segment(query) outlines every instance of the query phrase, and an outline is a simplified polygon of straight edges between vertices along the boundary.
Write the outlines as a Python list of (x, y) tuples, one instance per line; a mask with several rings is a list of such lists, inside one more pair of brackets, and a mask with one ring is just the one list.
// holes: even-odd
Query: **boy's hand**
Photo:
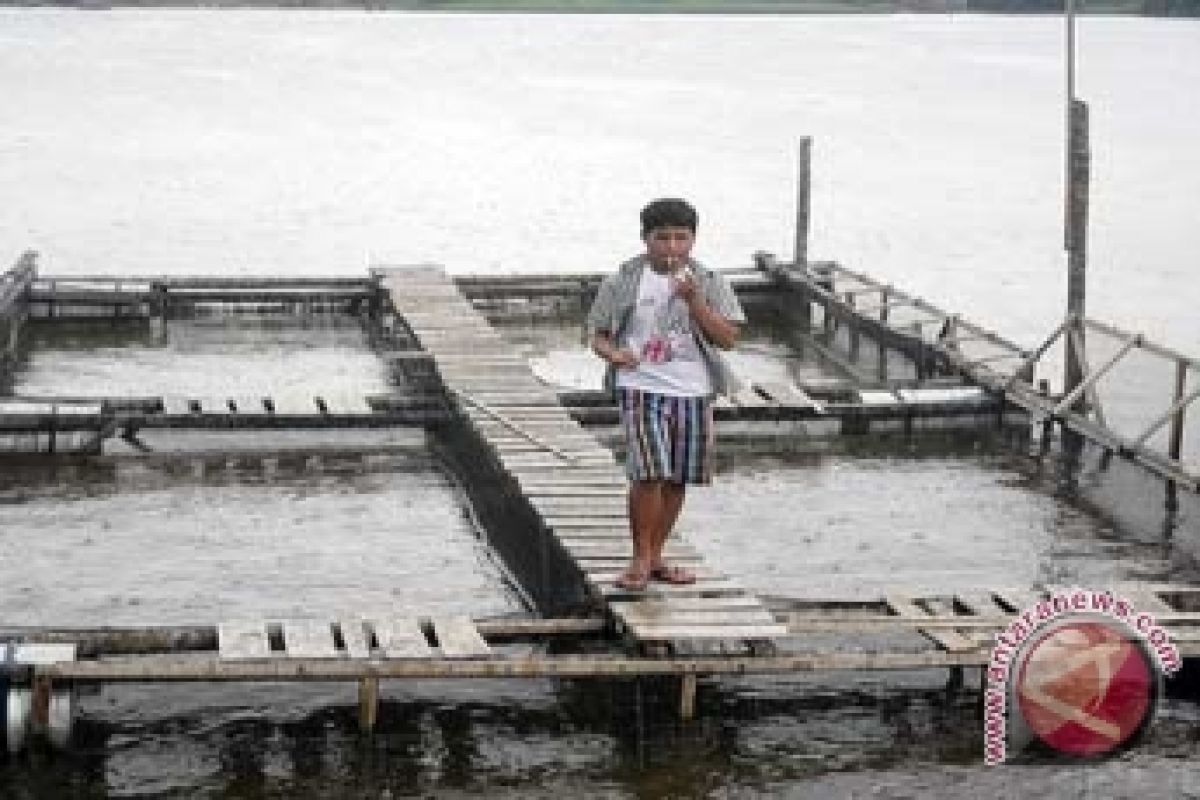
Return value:
[(626, 349), (616, 349), (609, 358), (610, 363), (618, 368), (636, 368), (640, 362), (639, 357), (631, 351)]
[(690, 270), (685, 268), (681, 268), (673, 272), (671, 279), (674, 293), (690, 307), (695, 302), (698, 297), (698, 287), (694, 276)]

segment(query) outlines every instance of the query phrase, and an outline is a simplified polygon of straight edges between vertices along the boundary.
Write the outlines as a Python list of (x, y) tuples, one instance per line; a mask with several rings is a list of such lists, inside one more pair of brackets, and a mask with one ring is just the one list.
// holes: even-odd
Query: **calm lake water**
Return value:
[[(865, 270), (1034, 345), (1061, 314), (1062, 31), (1058, 20), (993, 17), (774, 18), (470, 15), (188, 10), (84, 12), (0, 9), (0, 261), (32, 246), (49, 274), (363, 274), (370, 263), (442, 262), (455, 272), (602, 271), (637, 248), (635, 211), (651, 195), (691, 196), (703, 213), (700, 255), (716, 266), (744, 265), (756, 248), (789, 253), (796, 137), (815, 136), (813, 254)], [(701, 695), (700, 722), (681, 729), (666, 714), (638, 714), (637, 692), (654, 707), (654, 687), (499, 682), (387, 686), (378, 736), (357, 737), (351, 688), (109, 688), (85, 700), (77, 748), (67, 756), (25, 758), (0, 765), (0, 797), (377, 798), (415, 795), (529, 797), (959, 797), (970, 784), (984, 797), (1199, 797), (1196, 705), (1170, 700), (1146, 746), (1104, 765), (983, 768), (975, 709), (944, 697), (939, 673), (718, 682)], [(0, 605), (8, 622), (200, 622), (228, 614), (290, 615), (391, 608), (490, 614), (521, 608), (438, 460), (413, 441), (409, 453), (360, 462), (195, 474), (129, 466), (106, 472), (6, 473), (0, 483)], [(957, 587), (1195, 577), (1194, 552), (1055, 497), (1053, 487), (1000, 454), (886, 452), (738, 461), (689, 504), (683, 526), (699, 547), (756, 588), (778, 594), (850, 593), (888, 585)], [(1079, 93), (1093, 104), (1092, 310), (1189, 351), (1200, 338), (1194, 265), (1200, 237), (1200, 23), (1186, 21), (1083, 19)], [(224, 320), (171, 327), (167, 341), (47, 339), (17, 381), (21, 391), (170, 392), (384, 390), (385, 378), (353, 325), (281, 326)], [(1121, 387), (1121, 410), (1145, 407), (1141, 385)]]

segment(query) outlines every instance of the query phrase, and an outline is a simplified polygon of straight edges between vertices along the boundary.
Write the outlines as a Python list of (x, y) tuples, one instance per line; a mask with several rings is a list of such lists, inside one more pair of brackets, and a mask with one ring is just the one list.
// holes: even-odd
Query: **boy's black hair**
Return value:
[(678, 198), (661, 198), (653, 201), (643, 208), (640, 215), (643, 236), (659, 227), (684, 227), (695, 233), (698, 221), (698, 216), (694, 207), (686, 201)]

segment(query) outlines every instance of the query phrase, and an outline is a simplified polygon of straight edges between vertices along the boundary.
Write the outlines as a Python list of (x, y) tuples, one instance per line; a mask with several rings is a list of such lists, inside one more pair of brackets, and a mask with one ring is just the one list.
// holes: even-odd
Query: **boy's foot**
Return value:
[(695, 583), (697, 577), (693, 573), (681, 567), (675, 566), (661, 565), (651, 570), (649, 576), (651, 579), (674, 585), (689, 585)]
[(642, 591), (646, 590), (650, 578), (650, 574), (643, 572), (630, 569), (625, 572), (616, 580), (615, 585), (619, 588), (628, 591)]

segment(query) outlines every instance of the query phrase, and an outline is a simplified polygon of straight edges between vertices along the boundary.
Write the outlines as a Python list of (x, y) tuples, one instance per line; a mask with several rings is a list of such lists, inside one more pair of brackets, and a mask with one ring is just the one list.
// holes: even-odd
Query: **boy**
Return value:
[(605, 388), (616, 393), (628, 447), (627, 470), (630, 480), (628, 511), (634, 556), (617, 584), (626, 590), (642, 591), (651, 579), (674, 584), (693, 584), (696, 576), (682, 567), (666, 564), (661, 557), (665, 542), (682, 509), (687, 484), (708, 484), (712, 471), (713, 424), (711, 402), (714, 395), (734, 393), (736, 381), (717, 349), (732, 349), (746, 316), (725, 279), (691, 259), (698, 219), (695, 209), (684, 200), (669, 198), (652, 201), (641, 212), (641, 233), (646, 252), (626, 262), (602, 282), (587, 321), (593, 351), (607, 362)]

